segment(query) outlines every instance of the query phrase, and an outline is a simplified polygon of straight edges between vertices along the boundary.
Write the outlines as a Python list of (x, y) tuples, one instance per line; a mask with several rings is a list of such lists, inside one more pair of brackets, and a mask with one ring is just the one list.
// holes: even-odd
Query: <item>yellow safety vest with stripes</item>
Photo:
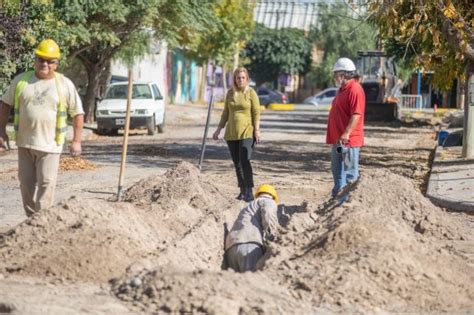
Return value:
[[(62, 145), (65, 140), (67, 128), (67, 108), (64, 93), (62, 93), (63, 89), (62, 84), (64, 77), (61, 73), (55, 73), (55, 78), (56, 88), (58, 92), (59, 101), (57, 109), (56, 125), (55, 136), (55, 141), (58, 146)], [(14, 124), (15, 138), (19, 128), (19, 115), (20, 109), (19, 98), (24, 88), (28, 85), (28, 81), (34, 73), (34, 71), (28, 71), (23, 74), (20, 78), (15, 90), (14, 105)]]

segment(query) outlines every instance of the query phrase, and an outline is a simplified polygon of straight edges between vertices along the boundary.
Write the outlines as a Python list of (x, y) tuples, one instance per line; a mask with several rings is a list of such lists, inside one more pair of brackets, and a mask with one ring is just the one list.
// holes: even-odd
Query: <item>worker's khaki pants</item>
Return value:
[(53, 204), (54, 198), (54, 194), (59, 164), (60, 154), (50, 153), (24, 148), (18, 148), (19, 168), (18, 172), (22, 197), (24, 208), (28, 218), (38, 211), (49, 207)]
[(249, 242), (250, 243), (246, 243), (236, 244), (229, 248), (226, 252), (226, 259), (228, 267), (238, 272), (255, 271), (258, 261), (263, 255), (263, 249), (261, 244)]

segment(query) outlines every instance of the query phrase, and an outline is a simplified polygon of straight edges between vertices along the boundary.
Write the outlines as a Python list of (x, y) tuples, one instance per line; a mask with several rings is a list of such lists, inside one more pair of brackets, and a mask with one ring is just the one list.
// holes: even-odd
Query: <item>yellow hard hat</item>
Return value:
[(59, 47), (55, 41), (51, 39), (46, 39), (42, 41), (41, 41), (36, 50), (35, 51), (36, 56), (46, 59), (50, 60), (51, 59), (59, 59), (60, 57), (60, 51)]
[(278, 205), (279, 201), (275, 188), (271, 185), (267, 184), (262, 184), (264, 185), (259, 186), (255, 194), (255, 198), (258, 198), (259, 195), (263, 193), (267, 193), (271, 195), (276, 203), (277, 203)]

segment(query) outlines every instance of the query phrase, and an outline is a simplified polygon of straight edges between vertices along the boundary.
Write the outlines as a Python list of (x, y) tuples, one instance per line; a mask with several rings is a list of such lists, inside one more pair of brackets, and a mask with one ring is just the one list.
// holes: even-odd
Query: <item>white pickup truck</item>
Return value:
[[(165, 116), (165, 108), (163, 98), (156, 83), (150, 82), (134, 82), (132, 92), (130, 128), (147, 128), (148, 134), (152, 136), (158, 130), (161, 134), (164, 130)], [(128, 82), (118, 82), (110, 85), (103, 99), (97, 105), (96, 111), (97, 129), (97, 134), (117, 134), (118, 130), (125, 127), (125, 120), (128, 89)]]

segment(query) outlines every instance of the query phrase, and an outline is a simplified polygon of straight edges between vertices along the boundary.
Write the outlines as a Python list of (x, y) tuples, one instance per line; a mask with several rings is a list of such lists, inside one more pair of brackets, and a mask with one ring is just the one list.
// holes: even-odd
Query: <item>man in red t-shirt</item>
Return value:
[[(333, 68), (335, 82), (339, 89), (337, 94), (333, 101), (328, 120), (326, 143), (332, 145), (331, 160), (331, 165), (334, 182), (334, 186), (332, 190), (332, 196), (336, 197), (347, 184), (357, 181), (359, 174), (358, 168), (360, 147), (364, 146), (364, 134), (363, 129), (364, 123), (365, 101), (365, 94), (356, 77), (356, 68), (353, 62), (347, 58), (340, 58), (336, 62)], [(341, 197), (345, 200), (347, 195)]]

